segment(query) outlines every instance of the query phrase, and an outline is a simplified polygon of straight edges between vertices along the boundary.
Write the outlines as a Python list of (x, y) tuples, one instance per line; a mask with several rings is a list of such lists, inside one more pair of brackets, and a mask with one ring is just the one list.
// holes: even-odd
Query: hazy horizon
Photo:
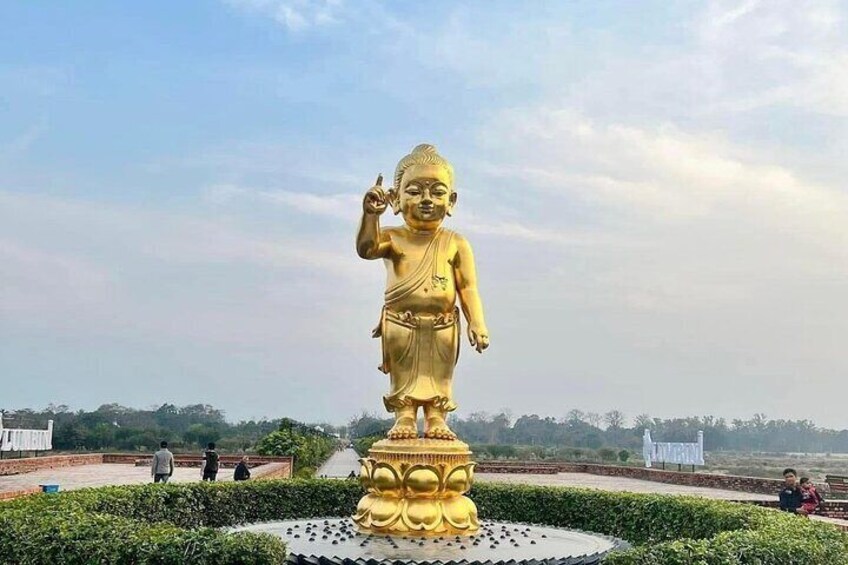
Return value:
[(369, 337), (379, 315), (386, 276), (382, 264), (358, 259), (353, 242), (363, 194), (381, 171), (389, 179), (397, 160), (420, 142), (434, 143), (456, 168), (459, 203), (447, 226), (464, 234), (474, 247), (492, 347), (480, 357), (464, 343), (454, 381), (460, 416), (483, 410), (562, 417), (571, 408), (665, 417), (704, 414), (744, 419), (756, 413), (846, 429), (848, 308), (848, 5), (834, 1), (788, 2), (466, 2), (391, 3), (372, 0), (194, 0), (185, 2), (42, 4), (14, 1), (0, 5), (0, 308), (0, 373), (3, 407), (150, 405), (165, 397), (176, 404), (207, 403), (238, 419), (282, 414), (315, 422), (381, 410), (388, 377), (377, 371), (380, 345)]
[[(245, 421), (275, 420), (285, 418), (291, 418), (306, 424), (342, 426), (346, 426), (355, 418), (364, 415), (390, 420), (392, 415), (382, 410), (369, 410), (363, 409), (352, 413), (342, 420), (297, 418), (289, 414), (273, 414), (234, 416), (223, 406), (207, 405), (222, 412), (226, 421), (232, 424)], [(729, 426), (736, 419), (747, 421), (759, 415), (764, 416), (766, 420), (790, 420), (779, 415), (759, 414), (742, 415), (737, 417), (729, 417), (719, 414), (706, 414), (690, 414), (662, 415), (648, 414), (652, 419), (671, 420), (679, 419), (712, 417), (724, 419)], [(183, 404), (166, 400), (145, 406), (136, 406), (110, 402), (105, 402), (90, 406), (75, 406), (65, 405), (69, 412), (92, 412), (103, 406), (117, 404), (133, 410), (147, 410), (154, 411), (164, 405), (173, 405), (179, 408), (203, 403), (191, 402)], [(455, 411), (452, 415), (464, 419), (478, 412), (491, 416), (506, 412), (514, 423), (519, 417), (536, 415), (542, 418), (552, 417), (560, 421), (566, 420), (571, 409), (562, 414), (545, 414), (536, 412), (522, 413), (514, 413), (507, 408), (492, 410), (482, 410), (471, 412)], [(11, 412), (30, 409), (34, 412), (47, 411), (51, 404), (39, 407), (25, 406), (0, 406), (0, 410)], [(624, 414), (624, 428), (635, 428), (635, 419), (646, 413)], [(617, 409), (611, 408), (603, 411), (582, 411), (586, 417), (593, 414), (603, 419), (606, 413)], [(809, 419), (817, 428), (835, 431), (842, 431), (848, 428), (830, 428), (822, 425), (814, 419)], [(63, 407), (62, 403), (52, 403), (55, 408)], [(607, 424), (602, 421), (597, 426), (606, 428)], [(574, 410), (581, 410), (578, 406)]]

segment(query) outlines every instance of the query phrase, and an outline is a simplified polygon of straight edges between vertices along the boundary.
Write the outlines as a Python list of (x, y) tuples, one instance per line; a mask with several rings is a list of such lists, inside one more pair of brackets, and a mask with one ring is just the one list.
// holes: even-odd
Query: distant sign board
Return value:
[(653, 442), (650, 431), (645, 429), (643, 439), (643, 455), (646, 467), (651, 468), (653, 463), (672, 463), (690, 465), (705, 465), (703, 432), (699, 431), (697, 435), (697, 442), (691, 443)]
[(43, 451), (52, 450), (52, 442), (53, 420), (48, 420), (47, 430), (37, 430), (9, 428), (4, 428), (2, 417), (0, 413), (0, 451), (8, 452), (11, 451), (21, 452), (26, 451)]

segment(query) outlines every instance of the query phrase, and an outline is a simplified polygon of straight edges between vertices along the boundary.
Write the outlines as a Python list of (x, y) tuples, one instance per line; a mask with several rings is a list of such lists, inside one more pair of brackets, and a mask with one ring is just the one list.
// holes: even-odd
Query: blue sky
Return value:
[[(484, 357), (463, 352), (455, 381), (461, 412), (499, 409), (562, 416), (571, 408), (667, 416), (701, 413), (735, 417), (761, 412), (841, 427), (848, 366), (841, 337), (848, 331), (846, 151), (848, 147), (848, 9), (840, 2), (408, 2), (280, 0), (88, 3), (4, 2), (0, 10), (0, 369), (5, 387), (2, 407), (41, 406), (53, 402), (89, 408), (110, 401), (141, 407), (161, 402), (212, 402), (236, 418), (283, 415), (340, 421), (362, 410), (379, 411), (386, 378), (375, 370), (378, 345), (367, 338), (380, 307), (383, 267), (356, 259), (352, 243), (362, 193), (418, 142), (432, 142), (455, 164), (460, 202), (451, 225), (474, 243), (493, 345)], [(798, 400), (803, 386), (824, 392), (815, 404)], [(534, 386), (516, 396), (517, 382)]]

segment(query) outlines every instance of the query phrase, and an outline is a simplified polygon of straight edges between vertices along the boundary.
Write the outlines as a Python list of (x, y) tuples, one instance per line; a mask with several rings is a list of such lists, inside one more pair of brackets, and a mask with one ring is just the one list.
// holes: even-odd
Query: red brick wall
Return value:
[(490, 460), (478, 462), (475, 471), (479, 473), (505, 473), (528, 474), (555, 474), (559, 472), (567, 472), (561, 470), (562, 464), (537, 462), (501, 461)]
[[(152, 456), (148, 454), (105, 454), (103, 463), (129, 464), (139, 466), (150, 466), (152, 461)], [(250, 456), (249, 464), (250, 468), (269, 463), (284, 463), (291, 466), (293, 462), (293, 457), (263, 456)], [(201, 467), (203, 463), (203, 457), (198, 455), (191, 455), (175, 454), (175, 467)], [(219, 459), (219, 463), (222, 468), (233, 468), (238, 464), (241, 459), (241, 455), (220, 455)]]
[(836, 518), (844, 520), (848, 520), (848, 500), (829, 500), (825, 502), (823, 507), (825, 516)]
[(103, 462), (103, 454), (73, 454), (71, 455), (60, 455), (14, 459), (4, 459), (0, 460), (0, 476), (9, 475), (13, 475), (30, 472), (42, 469), (46, 469), (76, 466), (91, 464), (98, 464)]
[(251, 479), (257, 480), (280, 479), (291, 478), (292, 476), (292, 466), (290, 462), (273, 462), (264, 464), (253, 471)]
[[(150, 454), (72, 454), (68, 455), (60, 455), (14, 459), (0, 459), (0, 476), (21, 474), (42, 469), (46, 469), (104, 463), (138, 465), (151, 465), (151, 458)], [(268, 463), (285, 463), (291, 468), (293, 464), (293, 458), (287, 457), (250, 456), (250, 466), (254, 467)], [(191, 455), (175, 455), (175, 462), (178, 467), (200, 467), (202, 463), (202, 457)], [(241, 456), (222, 455), (220, 459), (223, 468), (233, 468), (240, 461)]]
[(523, 473), (546, 474), (561, 472), (585, 473), (608, 476), (615, 476), (673, 484), (774, 495), (779, 491), (782, 481), (778, 479), (774, 479), (702, 473), (681, 472), (667, 470), (649, 469), (642, 467), (607, 465), (585, 463), (519, 462), (481, 461), (475, 470), (480, 473)]
[(776, 495), (779, 491), (784, 481), (776, 479), (749, 477), (703, 473), (693, 473), (632, 467), (607, 466), (603, 465), (584, 465), (584, 472), (594, 474), (610, 476), (619, 476), (665, 483), (754, 493)]
[(13, 491), (0, 492), (0, 502), (8, 500), (11, 500), (25, 496), (42, 492), (41, 487), (33, 487), (25, 489)]

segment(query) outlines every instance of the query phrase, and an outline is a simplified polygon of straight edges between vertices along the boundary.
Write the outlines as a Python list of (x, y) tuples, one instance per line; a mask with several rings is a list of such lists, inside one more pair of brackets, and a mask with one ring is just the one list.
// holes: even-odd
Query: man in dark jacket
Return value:
[(782, 511), (797, 513), (802, 505), (802, 492), (797, 482), (797, 474), (794, 469), (786, 468), (783, 473), (785, 483), (779, 495), (779, 506)]
[(247, 480), (251, 477), (250, 471), (247, 464), (249, 460), (248, 456), (243, 456), (241, 460), (237, 465), (234, 472), (234, 481), (242, 481)]
[(219, 468), (219, 456), (215, 449), (215, 443), (211, 442), (207, 445), (207, 449), (204, 453), (204, 461), (202, 469), (202, 481), (215, 481)]

